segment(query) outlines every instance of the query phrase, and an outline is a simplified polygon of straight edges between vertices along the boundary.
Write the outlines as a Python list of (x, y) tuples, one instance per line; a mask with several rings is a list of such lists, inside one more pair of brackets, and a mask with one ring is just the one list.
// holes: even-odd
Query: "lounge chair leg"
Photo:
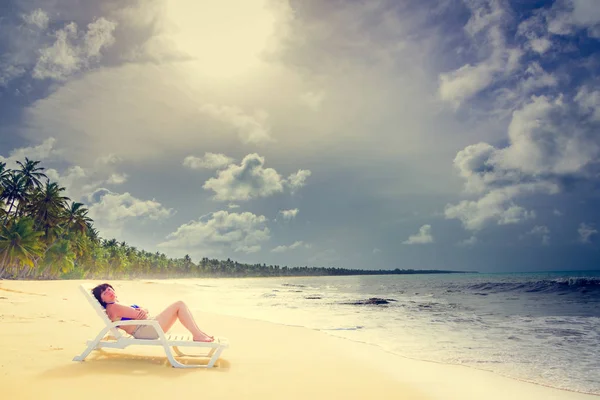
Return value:
[(101, 340), (110, 328), (106, 327), (97, 336), (80, 355), (73, 358), (73, 361), (84, 361), (87, 356), (96, 348)]
[(179, 350), (178, 346), (173, 346), (172, 348), (177, 355), (180, 356), (185, 356), (185, 354)]
[[(196, 365), (189, 365), (183, 364), (176, 360), (173, 355), (169, 346), (164, 342), (163, 341), (163, 346), (167, 357), (172, 366), (176, 368), (192, 368), (199, 367)], [(178, 349), (177, 352), (183, 354)]]
[[(222, 346), (221, 348), (220, 346), (214, 353), (211, 358), (207, 366), (208, 368), (212, 368), (220, 356), (220, 355), (223, 350)], [(214, 347), (211, 352), (215, 350)]]
[(194, 355), (196, 354), (188, 354), (181, 351), (178, 346), (173, 346), (172, 348), (175, 353), (179, 356), (194, 357), (208, 357), (208, 358), (212, 357), (216, 349), (215, 347), (211, 348), (209, 352), (206, 354)]
[(165, 345), (165, 351), (168, 358), (173, 367), (180, 368), (212, 368), (218, 359), (219, 359), (220, 355), (224, 349), (223, 347), (216, 348), (212, 348), (207, 356), (201, 355), (191, 355), (183, 353), (177, 346), (173, 346), (173, 350), (180, 356), (195, 357), (210, 357), (209, 363), (206, 365), (189, 365), (183, 364), (176, 360), (173, 355), (170, 348)]

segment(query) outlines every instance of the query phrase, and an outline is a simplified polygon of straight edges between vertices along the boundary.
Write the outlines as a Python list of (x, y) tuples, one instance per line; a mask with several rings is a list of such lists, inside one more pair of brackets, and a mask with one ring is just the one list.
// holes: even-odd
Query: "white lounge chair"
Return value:
[[(96, 312), (104, 322), (105, 326), (100, 332), (95, 339), (87, 342), (87, 347), (83, 353), (73, 358), (73, 361), (83, 361), (93, 350), (103, 348), (116, 348), (123, 349), (131, 345), (147, 345), (162, 346), (168, 359), (173, 367), (182, 368), (195, 368), (199, 367), (208, 368), (212, 368), (224, 349), (229, 347), (228, 341), (224, 338), (215, 338), (215, 342), (199, 342), (193, 341), (191, 336), (187, 335), (166, 335), (156, 320), (142, 320), (110, 321), (104, 309), (92, 294), (90, 290), (83, 285), (79, 285), (81, 290), (88, 301), (92, 306)], [(122, 334), (117, 327), (120, 325), (150, 325), (154, 327), (158, 334), (159, 338), (154, 340), (144, 339), (137, 339), (130, 336)], [(178, 356), (201, 357), (210, 357), (209, 363), (205, 365), (189, 364), (183, 364), (175, 359), (171, 347)], [(207, 355), (195, 355), (185, 354), (179, 350), (179, 347), (197, 347), (211, 348)], [(105, 337), (108, 332), (112, 333), (112, 338)]]

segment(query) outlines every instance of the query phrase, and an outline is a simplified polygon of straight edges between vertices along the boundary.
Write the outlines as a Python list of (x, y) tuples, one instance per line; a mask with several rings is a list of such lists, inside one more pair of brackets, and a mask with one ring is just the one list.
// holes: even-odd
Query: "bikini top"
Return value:
[[(121, 316), (121, 321), (131, 320), (134, 318), (122, 317)], [(135, 309), (139, 308), (139, 306), (135, 304), (132, 304), (131, 307), (133, 308), (137, 308)], [(114, 302), (110, 303), (106, 303), (107, 305), (110, 304), (114, 304)]]

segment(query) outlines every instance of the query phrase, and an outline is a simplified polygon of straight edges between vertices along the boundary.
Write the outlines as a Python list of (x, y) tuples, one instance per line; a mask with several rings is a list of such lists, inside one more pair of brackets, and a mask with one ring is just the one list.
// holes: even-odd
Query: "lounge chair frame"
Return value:
[[(106, 325), (95, 338), (95, 339), (87, 342), (87, 348), (79, 355), (73, 358), (73, 361), (84, 361), (87, 356), (94, 350), (102, 348), (114, 348), (123, 349), (131, 345), (139, 345), (162, 346), (171, 365), (177, 368), (212, 368), (220, 356), (223, 350), (230, 346), (226, 338), (215, 338), (215, 342), (199, 342), (193, 341), (191, 336), (187, 335), (166, 335), (159, 323), (155, 320), (139, 320), (111, 321), (106, 314), (105, 310), (92, 294), (90, 289), (86, 288), (84, 285), (80, 285), (80, 289), (88, 301)], [(118, 326), (125, 326), (128, 325), (150, 325), (155, 329), (159, 337), (158, 339), (137, 339), (128, 335), (126, 336), (119, 331)], [(210, 357), (209, 361), (207, 365), (187, 364), (183, 364), (175, 359), (173, 351), (179, 356), (194, 357)], [(178, 347), (196, 347), (208, 348), (211, 350), (205, 355), (199, 355), (185, 354)], [(112, 337), (106, 335), (110, 332)]]

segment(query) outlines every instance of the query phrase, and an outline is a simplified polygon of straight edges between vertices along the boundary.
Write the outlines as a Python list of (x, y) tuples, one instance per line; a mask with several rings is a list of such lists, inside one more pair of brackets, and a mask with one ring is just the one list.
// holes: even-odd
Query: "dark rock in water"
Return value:
[(309, 296), (305, 297), (305, 299), (322, 299), (322, 297), (318, 296)]
[(354, 302), (347, 303), (343, 303), (343, 304), (356, 305), (380, 305), (389, 304), (390, 302), (394, 302), (397, 300), (392, 299), (374, 298), (370, 298), (366, 300), (361, 300)]

